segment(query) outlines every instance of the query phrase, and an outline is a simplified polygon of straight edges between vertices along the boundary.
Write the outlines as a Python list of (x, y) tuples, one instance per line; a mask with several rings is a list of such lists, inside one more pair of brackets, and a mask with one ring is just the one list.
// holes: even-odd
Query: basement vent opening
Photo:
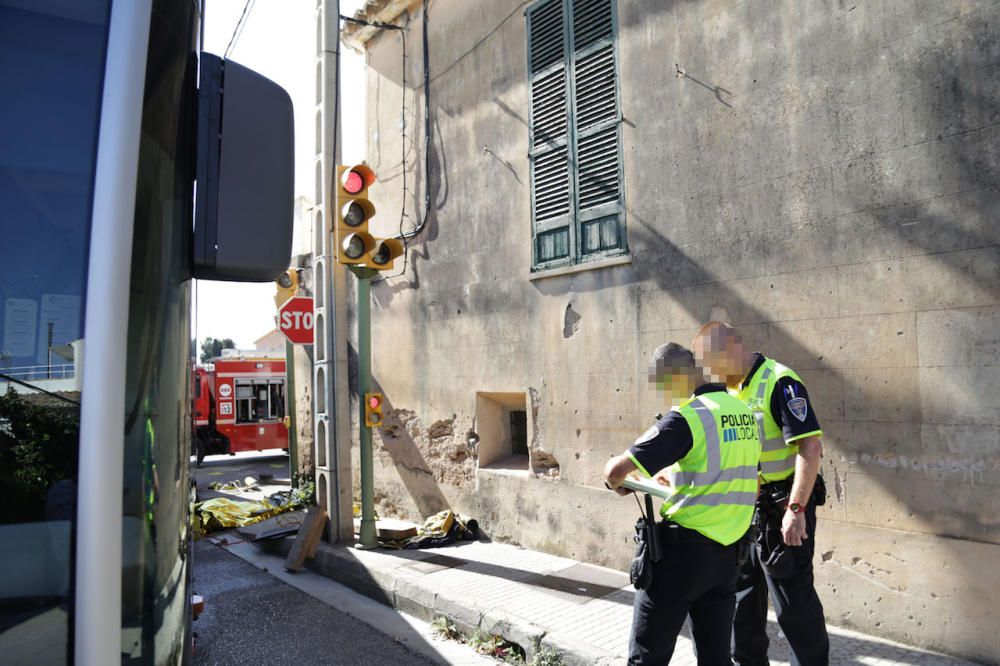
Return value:
[(479, 469), (507, 472), (527, 473), (529, 469), (529, 430), (526, 393), (522, 392), (500, 393), (496, 392), (479, 392), (477, 396), (476, 410), (478, 465)]

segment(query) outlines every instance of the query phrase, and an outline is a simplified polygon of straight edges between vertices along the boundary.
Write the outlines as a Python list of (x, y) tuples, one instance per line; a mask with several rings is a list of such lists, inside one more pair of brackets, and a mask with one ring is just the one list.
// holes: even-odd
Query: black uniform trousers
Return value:
[(669, 663), (686, 617), (690, 614), (693, 638), (696, 646), (699, 666), (731, 665), (730, 638), (735, 602), (735, 591), (739, 567), (738, 562), (739, 542), (724, 546), (696, 533), (685, 530), (690, 536), (666, 545), (661, 560), (653, 564), (652, 584), (648, 590), (637, 590), (635, 595), (628, 664), (662, 666)]
[(791, 645), (791, 666), (826, 666), (829, 661), (829, 642), (822, 605), (814, 588), (813, 563), (816, 523), (815, 507), (811, 502), (806, 509), (807, 538), (802, 546), (789, 548), (795, 564), (794, 573), (789, 577), (777, 580), (766, 574), (761, 566), (756, 548), (751, 548), (750, 556), (740, 571), (736, 597), (737, 602), (733, 635), (733, 657), (737, 666), (765, 666), (769, 664), (767, 653), (769, 641), (766, 632), (768, 592), (780, 627)]

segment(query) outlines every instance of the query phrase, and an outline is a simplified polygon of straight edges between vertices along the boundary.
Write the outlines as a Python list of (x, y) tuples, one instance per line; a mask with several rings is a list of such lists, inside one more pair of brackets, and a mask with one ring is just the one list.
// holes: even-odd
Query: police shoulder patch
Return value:
[(659, 426), (655, 424), (645, 431), (641, 436), (635, 440), (634, 444), (639, 445), (650, 441), (656, 438), (660, 433)]
[(808, 414), (808, 403), (806, 399), (802, 397), (795, 397), (787, 401), (788, 408), (791, 414), (801, 422), (804, 422)]

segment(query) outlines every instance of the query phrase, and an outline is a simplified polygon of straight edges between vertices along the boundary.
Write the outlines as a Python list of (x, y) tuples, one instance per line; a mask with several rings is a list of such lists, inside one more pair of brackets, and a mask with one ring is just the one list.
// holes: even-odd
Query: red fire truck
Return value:
[(243, 353), (225, 350), (223, 356), (205, 365), (194, 368), (193, 375), (194, 400), (194, 450), (199, 466), (205, 455), (222, 454), (280, 448), (288, 450), (288, 434), (285, 422), (286, 409), (285, 394), (286, 369), (284, 354), (274, 355), (263, 352), (249, 352)]

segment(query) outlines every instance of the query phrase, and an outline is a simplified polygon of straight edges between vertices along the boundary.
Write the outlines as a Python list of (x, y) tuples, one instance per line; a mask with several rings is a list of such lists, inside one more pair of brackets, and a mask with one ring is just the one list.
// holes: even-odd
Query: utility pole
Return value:
[(345, 543), (353, 540), (352, 488), (347, 299), (348, 293), (348, 274), (336, 261), (334, 231), (336, 215), (333, 175), (340, 158), (339, 98), (340, 0), (322, 0), (317, 13), (320, 41), (317, 45), (316, 74), (320, 83), (316, 109), (321, 116), (321, 134), (315, 167), (317, 171), (315, 196), (316, 206), (313, 221), (313, 270), (316, 304), (316, 330), (313, 365), (313, 415), (317, 500), (330, 516), (330, 542)]

